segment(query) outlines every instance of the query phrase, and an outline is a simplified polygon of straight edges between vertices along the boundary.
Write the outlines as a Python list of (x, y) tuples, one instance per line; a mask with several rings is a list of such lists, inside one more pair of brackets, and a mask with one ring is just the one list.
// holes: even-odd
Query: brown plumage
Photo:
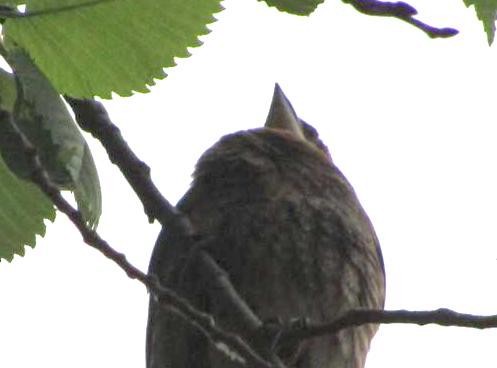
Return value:
[[(348, 181), (333, 163), (326, 148), (319, 139), (315, 130), (298, 118), (277, 85), (270, 112), (264, 128), (240, 132), (225, 136), (201, 157), (196, 168), (192, 185), (177, 207), (189, 216), (198, 235), (209, 240), (208, 252), (229, 275), (233, 285), (256, 314), (263, 320), (308, 318), (314, 322), (330, 321), (351, 308), (383, 308), (385, 294), (383, 265), (379, 244), (371, 224)], [(188, 324), (159, 307), (151, 299), (147, 332), (147, 368), (229, 368), (237, 366), (216, 350)], [(189, 299), (197, 307), (213, 315), (221, 326), (248, 338), (237, 327), (226, 311), (220, 308), (203, 283), (202, 275), (196, 274), (194, 267), (184, 267), (189, 258), (182, 241), (162, 231), (152, 254), (149, 272), (157, 274), (161, 281)], [(376, 331), (377, 326), (368, 326), (347, 329), (338, 334), (309, 340), (291, 351), (279, 351), (280, 357), (291, 368), (363, 368), (370, 341)]]

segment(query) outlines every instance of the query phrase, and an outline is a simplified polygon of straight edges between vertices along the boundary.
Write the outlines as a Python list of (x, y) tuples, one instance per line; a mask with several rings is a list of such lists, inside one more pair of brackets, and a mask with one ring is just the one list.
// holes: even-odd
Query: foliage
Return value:
[[(36, 240), (36, 234), (43, 236), (45, 233), (46, 227), (44, 223), (44, 219), (48, 219), (52, 221), (55, 219), (55, 211), (51, 202), (34, 184), (26, 182), (14, 176), (0, 157), (0, 204), (0, 235), (0, 259), (12, 260), (14, 254), (24, 255), (24, 246), (27, 245), (34, 247)], [(4, 123), (0, 120), (0, 124)]]
[[(90, 227), (96, 227), (101, 211), (101, 195), (97, 173), (89, 148), (59, 95), (90, 98), (96, 96), (110, 98), (113, 92), (125, 96), (131, 95), (134, 91), (147, 92), (154, 79), (165, 78), (164, 67), (174, 66), (174, 57), (189, 57), (188, 47), (200, 45), (199, 36), (208, 33), (207, 25), (215, 20), (214, 13), (222, 10), (220, 0), (0, 0), (0, 21), (2, 25), (0, 52), (13, 70), (13, 74), (0, 69), (0, 110), (8, 113), (17, 127), (0, 120), (0, 200), (0, 235), (0, 258), (11, 260), (14, 253), (23, 254), (23, 244), (35, 245), (35, 235), (45, 233), (44, 218), (53, 220), (54, 214), (51, 204), (30, 183), (31, 169), (16, 129), (20, 130), (36, 148), (39, 157), (52, 182), (60, 189), (73, 191), (79, 208)], [(490, 44), (494, 37), (497, 0), (464, 0), (467, 6), (474, 5), (478, 16), (483, 22)], [(258, 0), (287, 13), (306, 15), (311, 13), (325, 0)], [(366, 14), (400, 16), (389, 11), (402, 4), (415, 13), (415, 9), (402, 2), (385, 2), (374, 0), (343, 0)], [(12, 227), (12, 219), (25, 230), (22, 234)], [(22, 12), (16, 8), (17, 4), (26, 4)], [(410, 23), (423, 24), (415, 19)]]
[[(2, 70), (0, 74), (0, 105), (3, 111), (7, 111), (15, 122), (17, 127), (35, 147), (42, 163), (52, 182), (61, 189), (74, 191), (78, 206), (89, 226), (95, 227), (101, 212), (101, 196), (98, 175), (89, 148), (59, 95), (48, 80), (43, 76), (25, 53), (18, 48), (8, 54), (7, 59), (14, 71), (14, 76)], [(7, 198), (1, 201), (3, 214), (0, 218), (0, 231), (1, 235), (13, 233), (10, 237), (3, 237), (0, 247), (0, 258), (11, 260), (13, 253), (21, 254), (23, 243), (35, 246), (35, 234), (44, 234), (43, 218), (53, 219), (53, 213), (45, 208), (53, 209), (51, 204), (33, 185), (23, 182), (30, 180), (32, 170), (20, 137), (9, 121), (0, 121), (0, 152), (3, 158), (1, 168), (4, 172), (2, 178), (3, 195)], [(18, 212), (15, 205), (7, 206), (8, 201), (15, 201), (21, 209), (30, 203), (35, 212), (31, 213), (28, 208)], [(16, 225), (26, 223), (24, 232), (13, 232), (13, 219)], [(19, 201), (29, 197), (31, 202)], [(18, 177), (13, 177), (8, 169)], [(20, 219), (23, 214), (26, 218)]]
[(264, 1), (270, 6), (275, 6), (278, 10), (294, 14), (301, 15), (308, 15), (312, 13), (316, 9), (318, 5), (324, 2), (324, 0), (258, 0), (260, 1)]
[(491, 45), (493, 42), (495, 34), (495, 23), (497, 15), (497, 0), (464, 0), (464, 2), (468, 7), (472, 5), (474, 6), (476, 13), (478, 17), (482, 22), (486, 33), (489, 45)]
[(133, 91), (148, 92), (147, 85), (154, 85), (154, 78), (160, 79), (166, 77), (162, 68), (174, 66), (174, 57), (189, 57), (187, 47), (200, 45), (197, 37), (208, 32), (206, 25), (214, 20), (212, 14), (220, 9), (219, 0), (169, 0), (165, 1), (151, 0), (90, 1), (84, 0), (27, 0), (26, 8), (27, 16), (8, 19), (3, 27), (6, 40), (28, 51), (33, 60), (60, 93), (78, 97), (88, 97), (98, 96), (110, 99), (112, 91), (124, 96), (130, 96)]

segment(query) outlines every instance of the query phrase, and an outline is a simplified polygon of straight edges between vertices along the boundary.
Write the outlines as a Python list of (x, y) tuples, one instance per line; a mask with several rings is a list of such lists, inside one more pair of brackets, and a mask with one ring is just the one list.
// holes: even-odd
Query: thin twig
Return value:
[(157, 219), (162, 226), (174, 232), (188, 236), (192, 235), (193, 229), (188, 218), (176, 209), (160, 192), (153, 182), (150, 175), (150, 168), (135, 155), (123, 138), (119, 129), (110, 119), (105, 107), (100, 102), (89, 99), (76, 99), (65, 95), (66, 100), (74, 111), (78, 125), (84, 130), (93, 135), (103, 146), (106, 150), (110, 160), (118, 167), (144, 206), (144, 210), (150, 221)]
[(207, 278), (205, 282), (212, 291), (213, 297), (216, 303), (222, 304), (224, 309), (228, 310), (236, 316), (242, 317), (237, 319), (243, 331), (255, 331), (263, 327), (263, 323), (240, 296), (232, 284), (226, 271), (220, 267), (210, 255), (205, 251), (202, 250), (198, 252), (200, 267), (199, 273), (205, 275), (210, 275), (211, 277)]
[(375, 0), (342, 0), (343, 2), (351, 5), (360, 12), (365, 14), (375, 16), (393, 17), (404, 21), (412, 25), (426, 33), (430, 38), (444, 38), (451, 37), (458, 34), (458, 30), (451, 28), (440, 28), (434, 27), (414, 18), (417, 13), (416, 9), (410, 5), (404, 2), (387, 2)]
[(281, 360), (275, 353), (272, 342), (267, 337), (264, 324), (259, 318), (251, 309), (242, 297), (238, 293), (230, 281), (228, 273), (218, 265), (216, 261), (205, 251), (199, 250), (196, 255), (199, 260), (199, 273), (205, 276), (205, 280), (214, 304), (216, 305), (216, 309), (223, 308), (221, 314), (228, 316), (233, 316), (234, 320), (230, 321), (238, 327), (233, 330), (241, 331), (250, 336), (248, 340), (252, 346), (262, 347), (263, 352), (263, 357), (272, 363), (275, 368), (285, 368), (284, 364)]
[(370, 323), (379, 324), (415, 324), (419, 325), (436, 324), (442, 326), (449, 326), (482, 329), (497, 328), (497, 315), (484, 316), (460, 313), (445, 308), (441, 308), (436, 310), (426, 311), (390, 310), (353, 310), (349, 311), (342, 316), (331, 322), (322, 324), (308, 324), (294, 328), (290, 328), (282, 332), (281, 340), (302, 340), (336, 333), (345, 328), (355, 327)]

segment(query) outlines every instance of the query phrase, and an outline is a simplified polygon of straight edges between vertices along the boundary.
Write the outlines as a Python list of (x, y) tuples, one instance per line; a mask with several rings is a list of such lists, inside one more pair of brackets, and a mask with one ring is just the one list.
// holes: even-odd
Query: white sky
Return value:
[[(490, 48), (472, 9), (466, 9), (462, 1), (436, 0), (411, 0), (422, 20), (437, 26), (450, 26), (460, 29), (460, 35), (451, 39), (433, 40), (411, 26), (394, 19), (366, 17), (339, 1), (327, 1), (309, 19), (286, 15), (253, 0), (228, 0), (201, 48), (193, 49), (191, 58), (178, 60), (178, 66), (148, 94), (105, 103), (132, 148), (151, 166), (154, 179), (168, 199), (175, 203), (188, 187), (193, 166), (200, 154), (223, 134), (262, 125), (267, 112), (274, 82), (279, 82), (301, 117), (318, 128), (335, 161), (353, 184), (375, 226), (383, 248), (387, 272), (387, 308), (427, 309), (446, 307), (469, 313), (497, 314), (495, 283), (497, 279), (497, 178), (495, 171), (497, 156), (494, 89), (497, 84), (497, 47)], [(1, 290), (0, 327), (0, 366), (12, 368), (32, 367), (144, 367), (144, 341), (147, 301), (146, 291), (138, 282), (127, 279), (123, 272), (97, 252), (84, 245), (75, 229), (60, 214), (55, 224), (48, 227), (48, 236), (24, 257), (0, 265)], [(497, 367), (497, 332), (453, 328), (392, 325), (382, 327), (372, 346), (366, 368)], [(115, 168), (110, 165), (99, 146), (89, 138), (100, 171), (104, 198), (104, 212), (98, 232), (144, 271), (159, 227), (147, 224), (142, 208)]]

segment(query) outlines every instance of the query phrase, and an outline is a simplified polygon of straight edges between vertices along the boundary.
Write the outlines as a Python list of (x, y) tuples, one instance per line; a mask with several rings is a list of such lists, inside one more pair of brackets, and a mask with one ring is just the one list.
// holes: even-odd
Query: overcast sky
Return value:
[[(300, 116), (317, 128), (336, 162), (352, 183), (375, 226), (383, 249), (387, 274), (387, 309), (430, 309), (445, 307), (468, 313), (497, 314), (497, 200), (495, 102), (497, 47), (489, 48), (473, 9), (467, 9), (461, 0), (412, 0), (420, 19), (433, 25), (457, 27), (462, 33), (453, 39), (433, 40), (411, 26), (394, 19), (366, 17), (339, 1), (327, 1), (309, 18), (286, 15), (253, 0), (228, 0), (202, 47), (191, 50), (193, 57), (177, 60), (178, 66), (168, 71), (169, 77), (153, 87), (151, 93), (105, 103), (113, 118), (136, 153), (152, 167), (153, 178), (168, 199), (175, 203), (187, 189), (193, 167), (200, 154), (224, 134), (263, 125), (275, 82), (279, 82)], [(11, 368), (40, 367), (63, 368), (110, 367), (143, 368), (147, 296), (145, 289), (97, 252), (84, 245), (75, 229), (60, 215), (34, 250), (29, 249), (25, 257), (0, 264), (2, 291), (0, 314), (0, 366)], [(366, 368), (497, 367), (497, 332), (452, 328), (383, 325), (373, 342)], [(144, 271), (159, 227), (147, 223), (142, 208), (115, 168), (109, 163), (99, 146), (88, 136), (101, 177), (105, 208), (98, 232)]]

